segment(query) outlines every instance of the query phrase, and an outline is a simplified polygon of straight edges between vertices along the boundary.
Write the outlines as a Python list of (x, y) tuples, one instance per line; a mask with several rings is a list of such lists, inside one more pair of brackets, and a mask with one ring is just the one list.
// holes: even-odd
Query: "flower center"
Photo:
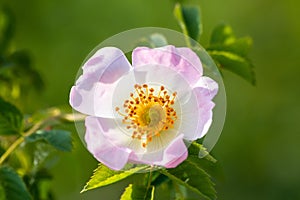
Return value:
[(173, 107), (177, 93), (175, 92), (171, 95), (165, 90), (164, 86), (160, 86), (159, 90), (155, 91), (155, 89), (150, 87), (146, 84), (140, 85), (136, 84), (134, 87), (136, 92), (134, 93), (130, 93), (130, 99), (125, 100), (123, 107), (125, 113), (120, 112), (120, 108), (116, 106), (116, 111), (123, 116), (122, 123), (127, 125), (126, 128), (128, 129), (132, 129), (132, 138), (135, 139), (142, 140), (142, 145), (145, 149), (148, 143), (152, 141), (152, 137), (159, 136), (164, 131), (174, 127), (174, 124), (177, 119), (177, 113)]

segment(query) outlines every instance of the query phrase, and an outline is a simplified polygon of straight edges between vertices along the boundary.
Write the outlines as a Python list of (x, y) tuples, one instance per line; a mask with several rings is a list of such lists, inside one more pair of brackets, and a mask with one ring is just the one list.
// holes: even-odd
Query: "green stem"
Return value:
[(25, 137), (29, 136), (37, 131), (45, 121), (41, 121), (37, 123), (34, 126), (26, 132), (20, 137), (11, 145), (9, 147), (6, 151), (0, 158), (0, 165), (4, 164), (3, 163), (7, 158), (20, 144), (24, 142), (25, 138)]
[(45, 119), (40, 121), (37, 123), (20, 137), (12, 143), (2, 156), (0, 158), (0, 164), (1, 166), (8, 157), (19, 145), (25, 141), (25, 138), (31, 135), (41, 128), (47, 121), (54, 119), (59, 118), (69, 121), (73, 121), (73, 122), (77, 121), (81, 121), (84, 120), (85, 116), (86, 115), (76, 114), (78, 115), (70, 114), (63, 114), (58, 110), (54, 110), (49, 117)]
[(24, 141), (24, 137), (23, 136), (19, 138), (6, 150), (6, 151), (0, 158), (0, 165), (2, 165), (2, 164), (11, 153)]
[(147, 190), (150, 188), (152, 180), (152, 169), (151, 167), (149, 174), (148, 182), (147, 186)]
[(148, 184), (147, 182), (146, 192), (144, 198), (145, 199), (147, 199), (147, 195), (149, 190), (151, 186), (152, 180), (152, 168), (154, 167), (151, 166), (148, 178)]
[(60, 117), (61, 115), (61, 113), (57, 111), (55, 112), (53, 112), (52, 115), (45, 119), (38, 122), (33, 126), (27, 132), (23, 133), (21, 137), (20, 137), (12, 143), (6, 151), (0, 158), (0, 165), (4, 164), (3, 163), (7, 158), (19, 145), (25, 141), (25, 138), (31, 135), (41, 128), (46, 122), (52, 119), (55, 119)]

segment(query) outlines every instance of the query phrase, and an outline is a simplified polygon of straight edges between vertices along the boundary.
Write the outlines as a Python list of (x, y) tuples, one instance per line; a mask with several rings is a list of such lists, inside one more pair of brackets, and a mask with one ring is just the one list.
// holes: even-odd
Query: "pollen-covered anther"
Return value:
[(157, 91), (153, 88), (146, 84), (140, 85), (135, 83), (134, 87), (135, 93), (129, 93), (129, 99), (125, 100), (123, 105), (124, 113), (121, 112), (119, 107), (114, 108), (116, 112), (123, 116), (122, 123), (126, 125), (126, 130), (132, 130), (132, 139), (136, 139), (141, 140), (142, 147), (146, 148), (148, 143), (152, 141), (154, 137), (159, 137), (165, 131), (170, 129), (174, 127), (175, 122), (177, 119), (177, 115), (175, 110), (172, 106), (174, 105), (177, 94), (175, 91), (171, 94), (166, 90), (164, 86), (160, 86)]

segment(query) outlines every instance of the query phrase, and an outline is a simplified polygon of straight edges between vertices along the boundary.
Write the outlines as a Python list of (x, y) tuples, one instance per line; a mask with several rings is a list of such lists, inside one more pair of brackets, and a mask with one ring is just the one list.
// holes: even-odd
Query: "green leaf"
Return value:
[(214, 29), (210, 40), (210, 45), (207, 49), (210, 55), (215, 61), (218, 66), (222, 69), (228, 70), (240, 76), (255, 86), (255, 76), (252, 64), (248, 58), (247, 58), (249, 50), (252, 45), (252, 39), (249, 37), (237, 38), (234, 34), (232, 29), (229, 25), (221, 24)]
[(84, 192), (93, 189), (101, 187), (106, 186), (124, 179), (132, 175), (137, 172), (146, 168), (146, 166), (129, 168), (128, 170), (116, 171), (112, 170), (105, 166), (101, 164), (99, 164), (98, 168), (95, 170), (93, 175), (87, 183), (81, 192)]
[(188, 199), (187, 188), (184, 186), (173, 181), (172, 184), (173, 190), (172, 188), (171, 192), (174, 197), (172, 197), (176, 200), (184, 200)]
[(253, 68), (253, 66), (249, 60), (236, 54), (226, 51), (218, 51), (214, 50), (212, 51), (208, 51), (211, 57), (216, 61), (218, 66), (222, 69), (226, 69), (240, 76), (252, 84), (255, 85), (256, 79), (255, 81), (255, 76)]
[(188, 150), (189, 151), (189, 155), (187, 159), (192, 162), (196, 165), (200, 167), (215, 178), (223, 178), (223, 175), (221, 166), (214, 157), (209, 154), (206, 149), (203, 145), (196, 142), (193, 142), (190, 146)]
[[(208, 50), (212, 50), (227, 51), (232, 52), (241, 56), (246, 57), (248, 54), (253, 42), (251, 38), (249, 37), (236, 38), (232, 31), (231, 27), (227, 26), (223, 27), (224, 30), (219, 33), (215, 33), (218, 29), (214, 31), (211, 38), (210, 45), (207, 49)], [(226, 27), (230, 30), (230, 34), (223, 34), (221, 33), (226, 32)]]
[(176, 19), (179, 25), (182, 30), (183, 33), (188, 36), (189, 35), (188, 32), (184, 19), (182, 11), (182, 7), (180, 3), (176, 3), (174, 9), (174, 11), (173, 12)]
[(180, 165), (173, 169), (165, 170), (161, 170), (161, 173), (167, 176), (172, 180), (180, 184), (193, 191), (205, 199), (212, 200), (212, 199), (216, 199), (216, 192), (214, 188), (214, 184), (211, 180), (210, 176), (199, 166), (193, 160), (187, 159), (187, 160), (180, 164)]
[(214, 29), (211, 36), (210, 43), (211, 45), (216, 44), (225, 44), (226, 42), (230, 42), (231, 40), (235, 40), (235, 36), (232, 29), (229, 25), (223, 24), (221, 24), (214, 28)]
[(199, 38), (202, 32), (202, 26), (201, 21), (200, 8), (197, 6), (182, 6), (182, 13), (184, 21), (186, 25), (187, 30), (190, 37), (196, 41), (198, 41)]
[(151, 183), (151, 185), (155, 186), (159, 186), (164, 183), (170, 180), (169, 179), (168, 177), (164, 175), (159, 172), (154, 172), (156, 171), (152, 172), (153, 174), (153, 179)]
[(11, 10), (6, 7), (4, 7), (0, 9), (0, 53), (2, 53), (6, 50), (13, 35), (14, 29), (14, 21), (15, 21), (13, 16)]
[(189, 152), (189, 156), (195, 156), (199, 158), (203, 158), (213, 163), (216, 163), (217, 161), (214, 157), (209, 154), (209, 152), (207, 152), (207, 150), (203, 145), (198, 143), (194, 141), (194, 143), (193, 141), (189, 147), (188, 152)]
[[(251, 38), (249, 37), (242, 37), (244, 38), (239, 38), (234, 41), (234, 42), (226, 44), (223, 48), (223, 50), (227, 50), (228, 51), (233, 52), (243, 57), (247, 57), (248, 54), (250, 49), (251, 49), (253, 42)], [(215, 49), (217, 49), (216, 47)]]
[(4, 192), (5, 194), (5, 198), (3, 199), (12, 200), (30, 200), (32, 199), (28, 191), (27, 190), (25, 185), (21, 178), (19, 177), (17, 173), (10, 168), (6, 167), (2, 167), (1, 169), (0, 167), (0, 186)]
[(13, 105), (5, 101), (1, 98), (0, 99), (0, 135), (7, 135), (20, 134), (21, 132), (22, 127), (23, 123), (23, 116), (19, 110)]
[(200, 35), (202, 32), (202, 27), (200, 13), (200, 8), (197, 6), (181, 6), (178, 2), (175, 6), (174, 11), (174, 15), (179, 24), (180, 28), (181, 28), (183, 33), (188, 36), (197, 41), (199, 39)]
[(47, 142), (54, 147), (59, 150), (64, 151), (71, 151), (72, 149), (72, 140), (71, 133), (67, 131), (63, 130), (40, 130), (35, 133), (25, 138), (25, 141), (28, 142), (34, 142), (39, 140), (43, 140)]
[(150, 187), (148, 190), (146, 186), (143, 186), (130, 184), (125, 190), (120, 199), (121, 200), (154, 200), (154, 194), (155, 188), (154, 186), (150, 186)]

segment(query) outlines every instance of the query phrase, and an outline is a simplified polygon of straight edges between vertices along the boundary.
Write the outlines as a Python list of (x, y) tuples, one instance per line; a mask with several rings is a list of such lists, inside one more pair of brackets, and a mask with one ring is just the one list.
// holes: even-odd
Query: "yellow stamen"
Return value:
[(175, 109), (171, 106), (175, 104), (175, 100), (177, 93), (175, 92), (170, 96), (164, 86), (160, 86), (159, 91), (155, 95), (155, 88), (149, 88), (148, 84), (139, 85), (137, 84), (133, 86), (137, 94), (130, 93), (130, 99), (124, 101), (124, 113), (120, 112), (120, 108), (116, 106), (115, 111), (124, 117), (122, 123), (127, 125), (125, 129), (133, 129), (131, 138), (135, 139), (142, 140), (142, 147), (146, 148), (148, 143), (152, 141), (154, 137), (159, 137), (162, 133), (162, 132), (174, 127), (174, 124), (177, 119), (177, 115)]

